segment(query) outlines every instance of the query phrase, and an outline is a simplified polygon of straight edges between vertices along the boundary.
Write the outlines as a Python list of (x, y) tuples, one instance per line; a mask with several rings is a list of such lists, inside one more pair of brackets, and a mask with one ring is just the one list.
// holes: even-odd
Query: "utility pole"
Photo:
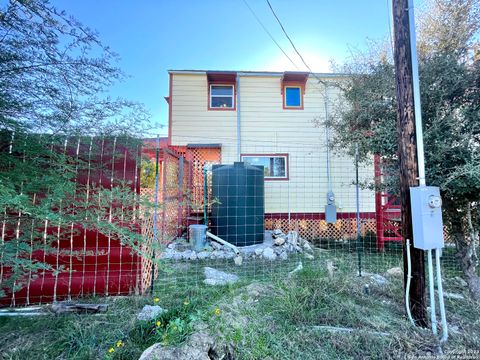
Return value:
[[(401, 224), (403, 240), (403, 255), (404, 269), (407, 269), (406, 239), (410, 240), (411, 265), (412, 275), (409, 295), (411, 312), (416, 325), (426, 327), (426, 308), (424, 251), (416, 248), (412, 245), (415, 240), (413, 236), (409, 187), (418, 185), (418, 168), (416, 152), (415, 120), (410, 39), (410, 32), (408, 6), (408, 0), (393, 0), (394, 48), (394, 53), (396, 80), (398, 150), (400, 173)], [(404, 270), (404, 284), (406, 284), (407, 276)]]

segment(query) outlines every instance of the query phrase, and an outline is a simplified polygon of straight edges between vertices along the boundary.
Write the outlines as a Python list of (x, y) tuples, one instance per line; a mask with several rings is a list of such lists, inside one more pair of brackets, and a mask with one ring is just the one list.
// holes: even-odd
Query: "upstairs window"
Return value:
[(235, 109), (235, 101), (234, 96), (235, 92), (234, 89), (234, 85), (210, 85), (210, 90), (209, 109)]
[(301, 86), (285, 86), (284, 91), (284, 104), (285, 108), (301, 108), (303, 107), (303, 103), (302, 88)]
[(243, 154), (241, 156), (241, 160), (251, 165), (262, 165), (264, 168), (264, 176), (265, 180), (288, 180), (288, 154)]

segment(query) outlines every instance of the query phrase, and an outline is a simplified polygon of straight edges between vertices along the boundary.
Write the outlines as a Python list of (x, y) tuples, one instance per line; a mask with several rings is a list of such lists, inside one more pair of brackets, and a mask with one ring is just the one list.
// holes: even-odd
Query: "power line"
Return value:
[(305, 66), (306, 66), (310, 73), (314, 74), (313, 72), (304, 59), (294, 44), (292, 40), (286, 31), (282, 23), (278, 17), (269, 1), (270, 0), (266, 0), (267, 3), (272, 13), (276, 19), (282, 30), (285, 35), (289, 41), (295, 51), (302, 61)]
[(244, 3), (250, 11), (266, 33), (268, 34), (271, 39), (282, 52), (295, 67), (298, 71), (299, 69), (299, 68), (288, 55), (279, 44), (265, 26), (259, 18), (254, 11), (249, 5), (246, 0), (243, 0)]

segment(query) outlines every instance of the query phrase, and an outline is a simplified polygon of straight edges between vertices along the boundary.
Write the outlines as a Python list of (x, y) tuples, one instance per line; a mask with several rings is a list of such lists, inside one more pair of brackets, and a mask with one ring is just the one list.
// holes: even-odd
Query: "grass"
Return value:
[[(315, 260), (310, 261), (298, 256), (280, 263), (256, 261), (236, 268), (231, 261), (208, 261), (194, 264), (180, 263), (172, 265), (175, 276), (170, 271), (160, 277), (153, 296), (131, 297), (89, 298), (84, 301), (110, 303), (109, 312), (99, 315), (67, 315), (30, 318), (0, 318), (0, 359), (138, 359), (143, 350), (158, 341), (166, 346), (181, 346), (201, 323), (221, 342), (232, 345), (237, 359), (395, 359), (410, 355), (438, 354), (439, 343), (429, 331), (412, 327), (404, 317), (402, 278), (391, 278), (387, 287), (370, 286), (368, 294), (364, 290), (369, 277), (357, 277), (357, 253), (330, 250), (318, 252)], [(453, 330), (443, 352), (449, 353), (480, 349), (480, 304), (470, 301), (464, 290), (455, 281), (446, 279), (445, 291), (462, 292), (467, 296), (465, 300), (446, 300), (448, 320)], [(401, 265), (401, 258), (395, 253), (364, 252), (362, 256), (363, 270), (383, 274), (389, 267)], [(202, 284), (201, 268), (208, 265), (238, 274), (241, 280), (234, 286), (210, 287)], [(168, 311), (152, 321), (138, 322), (135, 316), (145, 304), (153, 304), (155, 299)], [(319, 330), (314, 326), (326, 326), (354, 328), (356, 332), (342, 333)], [(302, 260), (304, 269), (290, 278), (286, 275)], [(326, 265), (331, 260), (336, 268), (333, 278), (328, 276)], [(390, 336), (380, 336), (371, 332), (387, 332)]]

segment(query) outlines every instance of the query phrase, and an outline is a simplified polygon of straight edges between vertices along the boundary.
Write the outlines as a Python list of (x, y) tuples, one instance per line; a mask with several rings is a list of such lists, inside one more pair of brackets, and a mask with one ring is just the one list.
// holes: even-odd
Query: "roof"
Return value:
[[(269, 77), (267, 76), (276, 77), (281, 77), (287, 74), (310, 74), (309, 72), (293, 71), (276, 72), (270, 71), (248, 71), (216, 70), (201, 70), (195, 69), (191, 70), (187, 69), (170, 69), (167, 73), (174, 74), (202, 74), (217, 73), (234, 74), (242, 76), (262, 76)], [(319, 77), (341, 77), (348, 76), (348, 74), (342, 73), (310, 73), (314, 76)]]

